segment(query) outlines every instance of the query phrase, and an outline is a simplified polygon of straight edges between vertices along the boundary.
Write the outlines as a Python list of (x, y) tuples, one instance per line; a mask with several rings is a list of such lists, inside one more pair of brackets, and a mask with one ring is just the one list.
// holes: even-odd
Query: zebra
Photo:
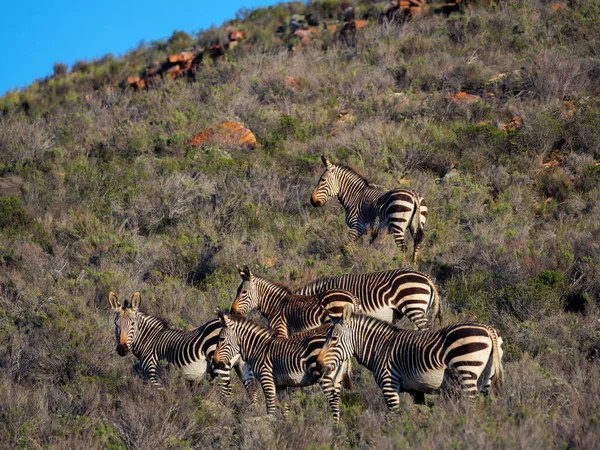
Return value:
[(337, 369), (330, 370), (325, 377), (318, 372), (317, 358), (325, 341), (326, 334), (330, 324), (296, 334), (289, 338), (276, 337), (273, 330), (239, 315), (229, 315), (219, 311), (218, 316), (223, 325), (214, 357), (215, 365), (222, 368), (232, 365), (240, 358), (247, 362), (251, 367), (251, 372), (259, 382), (265, 395), (267, 412), (270, 416), (275, 413), (277, 399), (281, 400), (283, 392), (289, 387), (301, 387), (319, 383), (327, 398), (335, 422), (339, 422), (339, 406), (341, 382), (346, 372), (346, 362), (339, 365)]
[(407, 227), (414, 240), (413, 261), (415, 263), (424, 235), (423, 229), (426, 221), (428, 209), (425, 202), (418, 192), (413, 190), (397, 188), (388, 191), (384, 191), (371, 185), (367, 180), (352, 169), (342, 165), (332, 163), (326, 156), (321, 155), (325, 170), (311, 196), (311, 204), (316, 207), (322, 206), (327, 200), (336, 196), (345, 209), (346, 217), (346, 223), (350, 230), (348, 238), (349, 243), (355, 242), (370, 228), (372, 229), (371, 244), (375, 241), (380, 230), (386, 226), (393, 235), (396, 245), (403, 251), (407, 250), (404, 237)]
[[(115, 293), (109, 292), (109, 302), (115, 313), (115, 335), (118, 344), (116, 350), (120, 356), (126, 356), (130, 351), (139, 359), (144, 376), (155, 386), (161, 388), (159, 360), (165, 360), (182, 369), (184, 379), (191, 383), (199, 381), (207, 371), (212, 380), (218, 374), (221, 395), (225, 397), (231, 393), (229, 368), (214, 369), (212, 358), (218, 342), (218, 336), (222, 326), (218, 319), (211, 320), (200, 327), (187, 332), (182, 330), (170, 328), (165, 321), (156, 316), (143, 313), (139, 309), (141, 301), (139, 291), (133, 294), (130, 301), (125, 300), (122, 304)], [(234, 368), (242, 380), (252, 402), (256, 402), (256, 390), (252, 385), (252, 378), (249, 366), (242, 361), (238, 361)]]
[(270, 328), (275, 330), (276, 337), (288, 338), (295, 333), (318, 327), (330, 320), (324, 308), (326, 305), (328, 310), (337, 309), (340, 315), (343, 306), (349, 303), (358, 306), (356, 298), (350, 293), (341, 289), (333, 289), (309, 296), (293, 294), (289, 288), (268, 280), (252, 273), (246, 265), (243, 269), (237, 268), (242, 280), (231, 308), (230, 313), (245, 315), (255, 308), (267, 319)]
[[(442, 322), (439, 294), (433, 281), (425, 274), (415, 271), (397, 269), (387, 271), (359, 274), (352, 274), (318, 279), (295, 291), (296, 294), (305, 295), (314, 295), (335, 288), (347, 291), (354, 295), (358, 300), (360, 307), (359, 311), (367, 315), (378, 318), (387, 322), (395, 322), (405, 315), (420, 330), (430, 328), (435, 317)], [(427, 318), (430, 312), (431, 321)]]
[(416, 402), (424, 403), (424, 393), (436, 393), (442, 385), (447, 371), (457, 375), (461, 383), (462, 391), (468, 396), (473, 397), (479, 389), (486, 396), (493, 378), (494, 387), (498, 392), (503, 384), (502, 341), (493, 327), (474, 322), (462, 322), (433, 331), (416, 331), (399, 329), (390, 324), (362, 314), (354, 314), (350, 304), (344, 309), (341, 320), (336, 319), (327, 334), (325, 343), (318, 357), (319, 369), (325, 374), (335, 370), (352, 356), (372, 372), (377, 383), (382, 390), (389, 412), (397, 411), (399, 407), (399, 392), (409, 392)]

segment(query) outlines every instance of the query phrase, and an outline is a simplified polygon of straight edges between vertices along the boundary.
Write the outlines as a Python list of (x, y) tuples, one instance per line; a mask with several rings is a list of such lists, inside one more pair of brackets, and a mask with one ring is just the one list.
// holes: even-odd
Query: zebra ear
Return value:
[(132, 295), (131, 300), (131, 308), (133, 311), (137, 311), (137, 310), (140, 305), (140, 301), (141, 301), (139, 292), (136, 292)]
[(223, 325), (225, 327), (229, 327), (232, 322), (231, 318), (221, 310), (218, 310), (217, 313), (219, 319)]
[(322, 161), (326, 168), (328, 168), (332, 165), (330, 161), (326, 155), (324, 154), (322, 154), (321, 157)]
[(354, 311), (354, 305), (352, 304), (347, 304), (343, 306), (342, 319), (342, 323), (346, 323), (350, 320), (352, 315)]
[(112, 292), (110, 292), (109, 295), (109, 302), (114, 311), (120, 311), (121, 307), (121, 305), (116, 294)]
[(240, 275), (241, 275), (243, 279), (250, 279), (252, 276), (252, 274), (250, 270), (247, 265), (244, 265), (243, 269), (244, 270), (240, 271)]

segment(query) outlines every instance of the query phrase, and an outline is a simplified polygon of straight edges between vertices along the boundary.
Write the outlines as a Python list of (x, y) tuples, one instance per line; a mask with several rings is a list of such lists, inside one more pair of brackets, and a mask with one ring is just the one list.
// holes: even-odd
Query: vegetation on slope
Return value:
[[(224, 26), (192, 37), (176, 32), (170, 40), (141, 46), (122, 58), (83, 64), (0, 99), (0, 417), (0, 442), (8, 448), (58, 448), (355, 447), (593, 448), (600, 433), (600, 224), (600, 96), (600, 7), (595, 0), (575, 0), (558, 9), (542, 0), (503, 2), (487, 7), (473, 5), (449, 16), (425, 14), (403, 23), (369, 24), (350, 42), (321, 38), (291, 54), (275, 31), (295, 14), (314, 14), (319, 20), (338, 18), (351, 3), (359, 18), (377, 17), (383, 3), (328, 1), (286, 4), (242, 13), (229, 24), (245, 32), (253, 47), (236, 49), (216, 63), (206, 60), (194, 81), (165, 82), (138, 93), (118, 85), (150, 62), (195, 45), (206, 45), (226, 35)], [(205, 382), (191, 392), (174, 370), (165, 372), (166, 389), (160, 392), (142, 384), (130, 359), (117, 357), (108, 294), (111, 289), (123, 297), (141, 290), (143, 311), (163, 316), (180, 328), (200, 325), (231, 304), (239, 281), (235, 264), (247, 264), (258, 274), (296, 286), (319, 276), (413, 266), (435, 277), (446, 305), (445, 320), (474, 319), (495, 325), (505, 341), (505, 394), (470, 406), (461, 399), (431, 396), (429, 407), (415, 407), (404, 397), (400, 415), (386, 423), (383, 399), (369, 372), (357, 367), (354, 391), (343, 393), (341, 426), (334, 426), (319, 388), (294, 392), (290, 419), (264, 417), (264, 402), (251, 411), (239, 383), (222, 408), (215, 385)], [(341, 207), (333, 202), (320, 210), (311, 207), (308, 199), (321, 171), (320, 153), (354, 167), (379, 186), (409, 186), (421, 191), (431, 208), (420, 265), (416, 266), (384, 235), (372, 246), (365, 238), (344, 252), (339, 249), (347, 232)], [(217, 143), (196, 148), (188, 144), (194, 134), (226, 120), (242, 123), (252, 131), (261, 145), (253, 150)], [(452, 95), (463, 91), (478, 97), (472, 102), (453, 101)]]

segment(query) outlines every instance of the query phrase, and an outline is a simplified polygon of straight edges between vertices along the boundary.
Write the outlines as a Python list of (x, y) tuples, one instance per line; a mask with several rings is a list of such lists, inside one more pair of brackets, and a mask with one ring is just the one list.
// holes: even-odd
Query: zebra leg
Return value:
[(413, 262), (417, 262), (417, 256), (420, 250), (421, 244), (424, 238), (424, 233), (423, 229), (419, 225), (419, 228), (412, 233), (413, 237), (414, 244), (413, 257)]
[(378, 228), (374, 228), (371, 233), (370, 244), (373, 244), (377, 238), (378, 236), (379, 230)]
[(380, 383), (380, 386), (383, 392), (384, 399), (385, 399), (388, 410), (391, 413), (398, 411), (400, 402), (399, 395), (399, 383), (393, 380), (391, 376), (387, 375)]
[(491, 383), (494, 376), (493, 363), (493, 355), (490, 356), (487, 363), (478, 381), (478, 387), (480, 391), (484, 396), (488, 396)]
[(272, 375), (267, 373), (261, 373), (259, 376), (259, 380), (262, 387), (266, 402), (267, 412), (268, 415), (275, 415), (277, 401), (276, 396), (276, 388), (274, 380)]
[(414, 391), (409, 392), (415, 404), (424, 405), (425, 403), (425, 394), (422, 392)]
[(231, 385), (230, 370), (226, 369), (221, 369), (213, 368), (214, 372), (218, 375), (218, 383), (220, 394), (222, 398), (226, 398), (230, 396), (231, 392)]
[(360, 225), (361, 224), (357, 224), (350, 227), (350, 230), (346, 241), (346, 245), (349, 244), (356, 242), (361, 236), (365, 234), (366, 230), (365, 227)]
[[(453, 367), (459, 377), (462, 390), (467, 397), (472, 399), (476, 396), (477, 392), (477, 384), (479, 373), (473, 372), (470, 366), (466, 366), (462, 367)], [(476, 369), (475, 365), (472, 369)]]
[(151, 383), (153, 385), (159, 389), (164, 389), (159, 379), (160, 375), (160, 367), (154, 355), (152, 355), (146, 359), (142, 363), (142, 368), (146, 376)]
[(372, 229), (370, 241), (370, 245), (371, 243), (372, 245), (377, 238), (382, 224), (379, 218), (377, 218), (374, 223)]
[(332, 412), (334, 422), (339, 424), (340, 411), (339, 404), (341, 395), (339, 383), (334, 380), (331, 376), (324, 376), (320, 381), (321, 386), (324, 393), (328, 400), (329, 406)]
[(235, 364), (234, 369), (239, 378), (241, 379), (248, 396), (250, 400), (250, 405), (255, 405), (258, 401), (258, 384), (248, 364), (244, 363), (244, 368), (240, 367), (240, 364)]
[(397, 247), (403, 252), (407, 251), (407, 246), (405, 240), (405, 229), (402, 228), (400, 224), (396, 223), (390, 223), (390, 231), (394, 238)]

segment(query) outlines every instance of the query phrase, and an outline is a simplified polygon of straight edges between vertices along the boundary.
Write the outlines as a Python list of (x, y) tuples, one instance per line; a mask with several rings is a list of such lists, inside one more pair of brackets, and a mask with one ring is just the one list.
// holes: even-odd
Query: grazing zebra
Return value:
[(231, 313), (245, 315), (255, 308), (268, 320), (270, 328), (274, 329), (277, 337), (288, 337), (296, 333), (317, 327), (330, 321), (324, 307), (331, 311), (336, 308), (341, 315), (342, 307), (346, 304), (356, 304), (356, 298), (347, 291), (340, 289), (333, 289), (309, 296), (293, 294), (288, 288), (251, 273), (246, 265), (243, 269), (237, 268), (242, 280), (231, 308)]
[(346, 223), (350, 229), (348, 241), (354, 242), (367, 232), (367, 228), (372, 228), (371, 243), (375, 240), (380, 230), (387, 226), (389, 230), (393, 235), (396, 245), (405, 252), (406, 248), (404, 236), (408, 227), (414, 241), (413, 261), (415, 261), (424, 235), (423, 229), (426, 221), (427, 213), (426, 203), (416, 191), (398, 188), (386, 191), (371, 186), (367, 180), (352, 169), (341, 165), (331, 163), (326, 156), (322, 154), (322, 160), (325, 166), (325, 170), (311, 196), (311, 204), (316, 207), (322, 206), (327, 200), (336, 196), (345, 209), (346, 217)]
[(344, 308), (342, 320), (336, 320), (330, 329), (318, 358), (321, 370), (325, 374), (336, 369), (353, 355), (357, 361), (372, 371), (377, 383), (382, 390), (389, 410), (394, 411), (399, 408), (399, 392), (409, 392), (415, 401), (424, 403), (424, 393), (437, 392), (442, 385), (447, 370), (457, 375), (461, 382), (462, 389), (467, 396), (474, 396), (479, 389), (486, 396), (492, 379), (496, 389), (500, 389), (503, 379), (501, 339), (493, 328), (482, 324), (471, 322), (458, 323), (435, 331), (415, 331), (399, 329), (390, 324), (362, 314), (353, 314), (351, 305)]
[(322, 377), (318, 372), (317, 358), (325, 341), (325, 336), (330, 325), (326, 325), (299, 333), (289, 338), (275, 337), (273, 330), (265, 327), (242, 316), (225, 314), (218, 311), (219, 318), (224, 326), (219, 336), (219, 342), (213, 358), (217, 367), (226, 367), (234, 364), (239, 357), (251, 366), (251, 373), (257, 378), (264, 392), (268, 414), (274, 414), (276, 407), (276, 397), (282, 398), (283, 391), (289, 387), (303, 387), (319, 382), (326, 396), (335, 421), (339, 421), (340, 386), (346, 369), (345, 362)]
[[(227, 396), (231, 393), (230, 382), (230, 372), (226, 366), (223, 370), (214, 370), (212, 357), (218, 342), (218, 336), (222, 326), (218, 319), (211, 320), (202, 326), (191, 331), (186, 331), (170, 328), (162, 319), (139, 311), (140, 295), (137, 291), (133, 294), (130, 301), (125, 300), (122, 304), (114, 293), (110, 292), (109, 301), (115, 313), (115, 331), (118, 355), (126, 356), (130, 350), (139, 360), (145, 376), (156, 386), (162, 386), (159, 380), (160, 370), (159, 360), (165, 360), (182, 369), (184, 379), (190, 382), (199, 381), (207, 371), (213, 379), (215, 374), (219, 374), (219, 387), (223, 396)], [(248, 365), (239, 360), (234, 367), (243, 382), (252, 401), (256, 401), (256, 393), (251, 386), (252, 378)]]
[[(441, 312), (439, 294), (433, 281), (426, 275), (420, 272), (396, 269), (387, 271), (361, 274), (352, 274), (318, 279), (295, 291), (299, 295), (314, 295), (333, 288), (342, 289), (351, 293), (357, 298), (360, 305), (359, 311), (367, 315), (378, 318), (387, 322), (393, 322), (405, 316), (413, 322), (419, 330), (430, 328), (434, 318), (438, 318), (441, 324)], [(428, 316), (430, 312), (431, 322)]]

